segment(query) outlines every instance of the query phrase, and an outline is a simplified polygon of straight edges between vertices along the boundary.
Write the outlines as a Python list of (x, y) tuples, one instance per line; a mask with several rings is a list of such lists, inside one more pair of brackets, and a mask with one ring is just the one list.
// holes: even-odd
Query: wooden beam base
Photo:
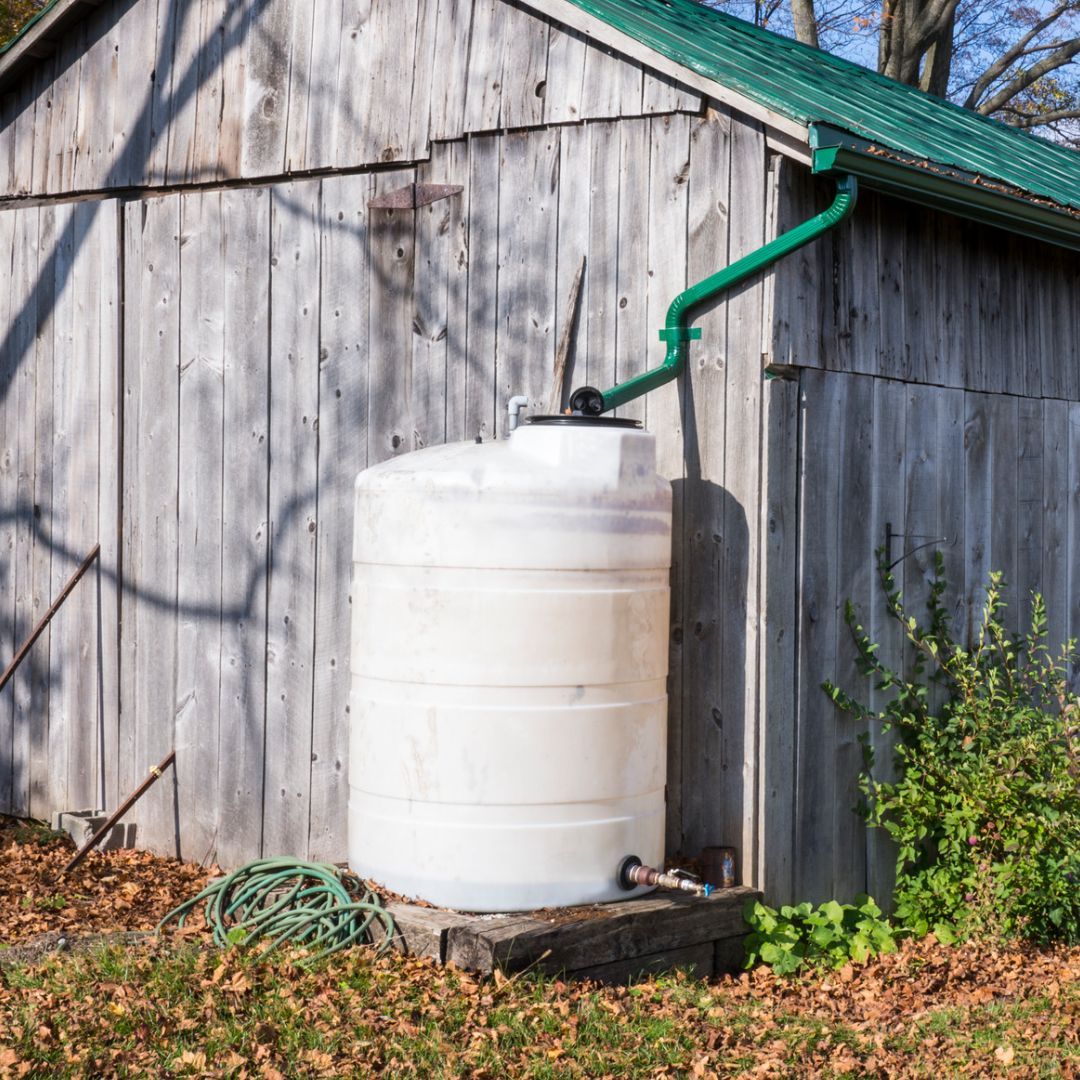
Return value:
[(409, 955), (424, 956), (486, 974), (497, 968), (509, 973), (527, 968), (614, 983), (675, 968), (688, 968), (701, 977), (738, 970), (742, 957), (742, 940), (749, 931), (741, 916), (747, 900), (760, 898), (760, 893), (745, 887), (719, 890), (706, 900), (679, 894), (656, 894), (631, 900), (552, 913), (474, 915), (420, 907), (401, 902), (388, 905), (397, 925), (396, 947)]

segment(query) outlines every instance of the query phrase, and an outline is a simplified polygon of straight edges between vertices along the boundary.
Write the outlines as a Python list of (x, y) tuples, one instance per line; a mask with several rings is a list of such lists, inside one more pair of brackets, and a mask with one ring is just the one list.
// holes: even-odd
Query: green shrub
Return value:
[(778, 974), (791, 974), (805, 965), (839, 967), (850, 961), (863, 963), (872, 956), (897, 950), (894, 931), (872, 899), (862, 894), (852, 906), (830, 901), (815, 909), (809, 903), (772, 909), (759, 901), (748, 903), (743, 917), (753, 930), (746, 940), (747, 969), (763, 962)]
[(878, 563), (890, 612), (902, 623), (914, 659), (905, 675), (887, 668), (848, 603), (845, 616), (856, 642), (861, 665), (893, 699), (877, 714), (829, 683), (823, 686), (842, 711), (898, 732), (896, 782), (873, 779), (869, 764), (861, 780), (870, 826), (884, 828), (897, 843), (896, 919), (919, 935), (934, 929), (940, 936), (1022, 937), (1039, 942), (1080, 940), (1080, 701), (1067, 685), (1076, 655), (1073, 641), (1054, 656), (1046, 643), (1046, 608), (1040, 595), (1033, 596), (1031, 633), (1021, 640), (1002, 627), (1001, 575), (992, 573), (982, 617), (973, 643), (965, 648), (953, 639), (942, 597), (946, 588), (939, 554), (928, 605), (929, 625), (923, 628), (908, 612), (883, 560)]

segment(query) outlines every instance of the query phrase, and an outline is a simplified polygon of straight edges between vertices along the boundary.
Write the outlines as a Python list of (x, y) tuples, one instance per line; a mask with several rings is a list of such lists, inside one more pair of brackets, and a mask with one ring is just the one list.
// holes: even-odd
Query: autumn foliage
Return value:
[(44, 0), (0, 0), (0, 47), (14, 37), (22, 27), (44, 4)]

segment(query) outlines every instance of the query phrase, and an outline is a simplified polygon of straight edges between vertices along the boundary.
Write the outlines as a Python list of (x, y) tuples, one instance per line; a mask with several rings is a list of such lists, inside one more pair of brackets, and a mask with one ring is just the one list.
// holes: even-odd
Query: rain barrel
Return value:
[(351, 641), (349, 859), (353, 871), (400, 894), (466, 912), (518, 911), (626, 898), (615, 879), (622, 857), (633, 853), (650, 865), (663, 865), (664, 838), (671, 487), (656, 471), (654, 438), (632, 421), (602, 418), (533, 418), (506, 440), (450, 445), (408, 453), (362, 472), (356, 479)]

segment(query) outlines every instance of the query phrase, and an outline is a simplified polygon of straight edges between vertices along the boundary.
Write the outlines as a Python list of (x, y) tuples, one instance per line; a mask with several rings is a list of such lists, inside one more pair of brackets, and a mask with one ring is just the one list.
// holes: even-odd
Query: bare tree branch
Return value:
[(1042, 113), (1026, 113), (1016, 110), (1008, 110), (1003, 118), (1005, 123), (1018, 128), (1028, 129), (1070, 119), (1080, 119), (1080, 107), (1064, 109)]
[(1011, 65), (1026, 54), (1027, 47), (1038, 35), (1057, 21), (1074, 6), (1071, 0), (1066, 0), (1045, 17), (1039, 21), (1009, 49), (988, 66), (976, 81), (964, 103), (964, 107), (973, 110), (977, 108), (980, 99), (990, 86), (999, 78), (1005, 75)]
[(983, 115), (991, 115), (1002, 108), (1020, 93), (1047, 74), (1064, 66), (1080, 53), (1080, 38), (1076, 38), (1061, 48), (1028, 69), (1023, 70), (1006, 83), (1004, 87), (987, 100), (979, 104), (975, 111)]

